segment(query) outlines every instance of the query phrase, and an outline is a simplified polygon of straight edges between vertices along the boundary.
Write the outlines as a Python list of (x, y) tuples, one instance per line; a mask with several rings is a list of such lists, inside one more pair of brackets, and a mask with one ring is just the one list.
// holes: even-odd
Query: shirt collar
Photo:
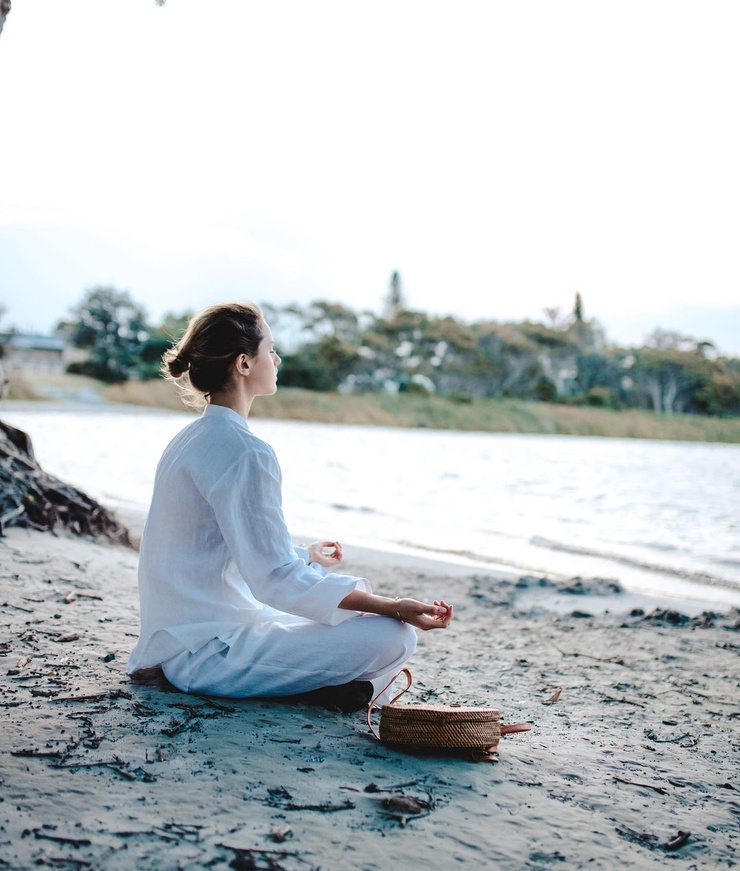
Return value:
[(232, 409), (225, 406), (207, 404), (204, 409), (202, 415), (204, 417), (220, 417), (230, 419), (238, 423), (247, 430), (249, 429), (247, 422), (240, 414)]

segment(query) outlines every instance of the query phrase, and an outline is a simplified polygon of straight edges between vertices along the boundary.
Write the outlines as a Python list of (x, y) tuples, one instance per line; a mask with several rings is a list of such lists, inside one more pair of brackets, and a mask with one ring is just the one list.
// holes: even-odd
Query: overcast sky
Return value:
[(393, 270), (399, 270), (409, 307), (466, 319), (541, 320), (546, 306), (570, 310), (576, 290), (614, 343), (640, 343), (656, 326), (715, 340), (722, 352), (740, 356), (740, 3), (647, 0), (611, 2), (418, 0), (247, 2), (243, 0), (168, 0), (162, 9), (152, 0), (15, 0), (0, 40), (0, 303), (7, 309), (2, 324), (47, 332), (92, 285), (107, 284), (130, 292), (155, 321), (164, 314), (236, 298), (281, 304), (323, 298), (379, 312)]

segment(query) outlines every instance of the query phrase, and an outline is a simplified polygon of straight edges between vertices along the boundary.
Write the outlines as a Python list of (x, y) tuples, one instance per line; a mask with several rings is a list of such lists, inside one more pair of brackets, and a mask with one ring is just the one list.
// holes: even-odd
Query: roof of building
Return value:
[(61, 352), (64, 350), (65, 344), (61, 338), (56, 336), (49, 336), (34, 334), (10, 333), (8, 334), (0, 335), (0, 345), (2, 345), (7, 349), (52, 351)]

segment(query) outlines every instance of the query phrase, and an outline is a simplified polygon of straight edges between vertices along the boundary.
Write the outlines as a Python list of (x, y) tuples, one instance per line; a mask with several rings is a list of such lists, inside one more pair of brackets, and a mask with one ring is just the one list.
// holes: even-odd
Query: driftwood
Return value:
[(126, 546), (131, 546), (128, 530), (106, 509), (86, 494), (43, 470), (35, 459), (30, 438), (26, 433), (0, 421), (0, 536), (8, 527), (17, 526), (43, 531), (51, 531), (60, 526), (77, 535), (109, 539)]

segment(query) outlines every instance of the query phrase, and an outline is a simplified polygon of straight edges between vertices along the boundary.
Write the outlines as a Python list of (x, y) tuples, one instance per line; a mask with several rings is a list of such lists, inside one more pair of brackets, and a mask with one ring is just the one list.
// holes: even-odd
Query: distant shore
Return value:
[[(508, 399), (474, 399), (462, 401), (439, 397), (408, 394), (351, 394), (327, 393), (282, 387), (275, 396), (256, 402), (252, 412), (253, 416), (332, 423), (511, 433), (547, 434), (705, 442), (740, 443), (740, 418), (724, 419), (694, 415), (663, 416), (635, 409), (620, 410)], [(11, 384), (10, 399), (115, 402), (154, 408), (182, 411), (186, 410), (175, 388), (163, 380), (106, 385), (81, 376), (26, 373)]]

